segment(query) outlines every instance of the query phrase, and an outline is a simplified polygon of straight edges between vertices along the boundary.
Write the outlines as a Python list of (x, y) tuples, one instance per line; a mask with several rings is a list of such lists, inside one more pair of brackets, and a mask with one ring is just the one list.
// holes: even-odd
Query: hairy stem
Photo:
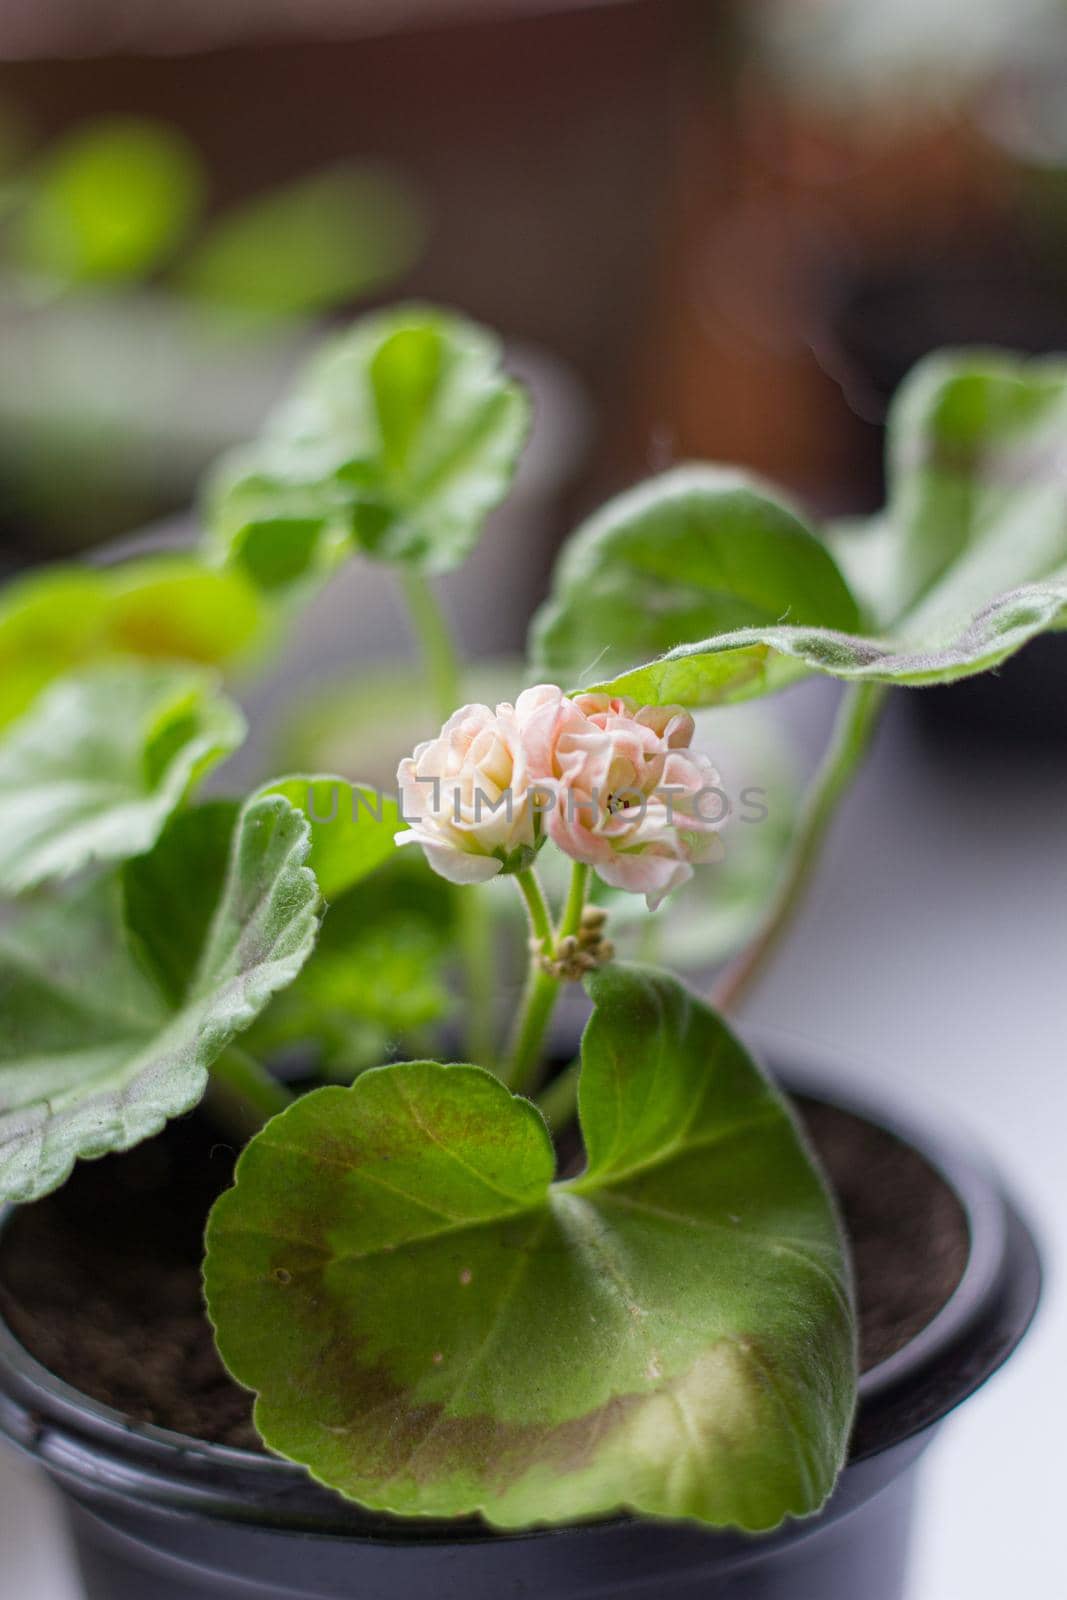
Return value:
[(532, 867), (514, 875), (514, 881), (522, 897), (528, 916), (532, 937), (540, 942), (541, 954), (550, 955), (553, 943), (553, 930), (550, 912), (539, 878)]
[(820, 858), (826, 836), (839, 806), (859, 770), (875, 730), (886, 699), (886, 689), (879, 684), (863, 683), (848, 686), (842, 697), (830, 744), (808, 794), (786, 868), (764, 924), (750, 945), (724, 973), (712, 993), (711, 1000), (718, 1010), (729, 1013), (745, 998), (763, 972), (800, 907)]
[(509, 1087), (519, 1094), (529, 1093), (541, 1074), (543, 1040), (558, 998), (561, 985), (559, 980), (537, 965), (531, 964), (527, 984), (503, 1078)]
[[(472, 1062), (491, 1068), (495, 1058), (493, 1019), (495, 980), (491, 923), (486, 906), (486, 897), (474, 886), (456, 886), (454, 893), (459, 948), (463, 966), (468, 1004), (466, 1054)], [(419, 639), (437, 716), (444, 722), (459, 708), (462, 694), (462, 669), (451, 628), (432, 586), (422, 574), (410, 568), (402, 573), (402, 583), (412, 625)]]
[(587, 899), (591, 869), (587, 864), (575, 862), (572, 873), (568, 896), (558, 932), (559, 939), (578, 934)]
[(540, 882), (532, 869), (516, 874), (514, 879), (526, 906), (533, 938), (540, 948), (532, 951), (525, 995), (518, 1015), (504, 1081), (518, 1093), (530, 1093), (544, 1074), (543, 1049), (544, 1037), (562, 988), (562, 980), (543, 968), (538, 956), (551, 957), (559, 939), (578, 932), (588, 886), (589, 868), (577, 862), (573, 871), (570, 890), (558, 933), (554, 931)]

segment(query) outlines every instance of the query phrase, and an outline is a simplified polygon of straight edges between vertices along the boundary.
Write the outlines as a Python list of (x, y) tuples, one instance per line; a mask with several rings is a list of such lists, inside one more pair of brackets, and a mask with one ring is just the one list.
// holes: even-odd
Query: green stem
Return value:
[(550, 912), (537, 873), (531, 868), (514, 875), (513, 880), (524, 902), (532, 937), (539, 945), (539, 950), (531, 952), (525, 992), (516, 1023), (502, 1080), (517, 1092), (524, 1092), (539, 1070), (543, 1036), (554, 1009), (560, 985), (558, 980), (540, 964), (539, 957), (552, 955), (554, 939)]
[(539, 879), (533, 867), (514, 874), (514, 881), (522, 896), (529, 920), (532, 936), (540, 941), (543, 955), (551, 954), (553, 942), (553, 932), (550, 911)]
[(516, 1093), (527, 1094), (535, 1085), (541, 1073), (543, 1039), (556, 1004), (561, 986), (560, 980), (535, 964), (531, 964), (527, 985), (503, 1080)]
[[(518, 1017), (504, 1080), (516, 1093), (529, 1093), (535, 1088), (543, 1070), (542, 1054), (544, 1037), (562, 988), (562, 981), (543, 968), (533, 952), (524, 999)], [(538, 878), (532, 869), (516, 874), (514, 879), (526, 906), (534, 939), (539, 941), (541, 954), (550, 956), (560, 939), (577, 932), (580, 925), (589, 876), (589, 868), (577, 862), (573, 871), (570, 890), (558, 933), (553, 931), (549, 910)]]
[(712, 1003), (723, 1013), (735, 1009), (756, 983), (800, 907), (818, 863), (829, 827), (867, 752), (886, 699), (886, 687), (871, 683), (849, 685), (842, 697), (830, 744), (808, 794), (787, 865), (769, 912), (755, 939), (721, 978), (712, 993)]
[(560, 940), (569, 936), (577, 935), (588, 896), (588, 889), (591, 869), (587, 864), (575, 862), (572, 873), (568, 896), (558, 934)]
[(402, 582), (412, 624), (418, 637), (426, 665), (436, 711), (443, 722), (459, 708), (461, 697), (462, 670), (451, 629), (433, 588), (422, 574), (412, 569), (405, 569), (402, 574)]
[[(456, 886), (454, 897), (459, 946), (465, 976), (468, 1006), (466, 1053), (472, 1061), (491, 1068), (495, 1057), (493, 1018), (495, 981), (491, 922), (486, 907), (486, 897), (473, 886)], [(462, 694), (462, 670), (451, 629), (432, 586), (422, 574), (412, 569), (404, 569), (401, 578), (412, 624), (420, 641), (436, 711), (444, 723), (460, 706)]]
[(256, 1134), (269, 1120), (295, 1102), (293, 1095), (256, 1060), (235, 1046), (231, 1046), (211, 1065), (207, 1098), (210, 1109), (232, 1134), (244, 1140)]

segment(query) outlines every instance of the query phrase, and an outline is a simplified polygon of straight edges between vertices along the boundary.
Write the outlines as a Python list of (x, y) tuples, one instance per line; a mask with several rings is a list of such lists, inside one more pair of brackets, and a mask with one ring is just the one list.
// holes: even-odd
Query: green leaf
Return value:
[(47, 684), (84, 664), (116, 655), (217, 664), (228, 663), (249, 647), (263, 626), (263, 607), (256, 591), (238, 572), (213, 571), (185, 558), (167, 556), (134, 561), (112, 568), (56, 567), (11, 583), (0, 595), (0, 731), (24, 712)]
[(24, 211), (14, 230), (12, 245), (21, 267), (66, 282), (108, 282), (142, 278), (163, 262), (180, 244), (199, 208), (204, 181), (195, 149), (175, 130), (164, 124), (130, 117), (100, 120), (81, 127), (50, 152), (38, 171)]
[(0, 730), (22, 714), (47, 684), (98, 654), (107, 629), (108, 602), (101, 573), (74, 568), (60, 568), (16, 581), (0, 593)]
[(154, 850), (124, 865), (122, 883), (124, 918), (127, 938), (140, 964), (171, 1007), (181, 1005), (217, 908), (220, 887), (227, 873), (241, 807), (231, 801), (213, 801), (175, 814)]
[(225, 665), (238, 659), (258, 638), (266, 620), (262, 600), (253, 586), (239, 572), (210, 569), (186, 557), (162, 556), (126, 563), (102, 572), (109, 600), (108, 643), (113, 650), (145, 658), (195, 662), (207, 665)]
[(658, 660), (610, 678), (611, 690), (650, 703), (713, 704), (771, 691), (803, 670), (850, 680), (912, 686), (947, 683), (997, 666), (1041, 632), (1067, 628), (1067, 503), (1061, 448), (1067, 428), (1067, 363), (977, 352), (939, 355), (917, 367), (894, 403), (890, 424), (890, 499), (866, 537), (852, 527), (836, 548), (856, 571), (879, 634), (785, 625), (736, 628), (672, 649)]
[(205, 1288), (220, 1350), (235, 1378), (258, 1392), (256, 1423), (266, 1443), (353, 1499), (394, 1513), (451, 1516), (477, 1511), (504, 1527), (575, 1519), (621, 1509), (760, 1530), (819, 1508), (844, 1459), (855, 1389), (854, 1335), (847, 1266), (833, 1206), (781, 1100), (721, 1021), (667, 976), (646, 968), (606, 968), (590, 984), (597, 1009), (584, 1037), (581, 1113), (590, 1166), (579, 1179), (554, 1183), (555, 1151), (538, 1111), (479, 1068), (420, 1062), (373, 1070), (348, 1089), (321, 1089), (275, 1119), (249, 1146), (209, 1222)]
[(295, 809), (301, 810), (312, 824), (310, 864), (326, 899), (331, 901), (345, 893), (393, 857), (396, 851), (395, 836), (402, 825), (398, 800), (363, 784), (353, 783), (335, 775), (292, 775), (268, 783), (258, 793), (283, 795)]
[(460, 564), (476, 542), (487, 514), (506, 495), (529, 424), (525, 392), (503, 374), (497, 341), (471, 322), (430, 308), (408, 307), (367, 317), (325, 348), (256, 444), (225, 459), (208, 489), (209, 546), (217, 557), (239, 561), (263, 588), (278, 588), (328, 570), (334, 562), (355, 548), (378, 560), (409, 564), (426, 571), (443, 571)]
[(694, 706), (723, 703), (779, 688), (786, 680), (781, 663), (791, 662), (810, 671), (850, 681), (866, 681), (913, 687), (944, 684), (994, 668), (1040, 633), (1067, 627), (1067, 568), (1062, 576), (1041, 584), (1023, 586), (997, 599), (941, 644), (923, 649), (823, 631), (815, 633), (787, 628), (727, 636), (674, 650), (658, 661), (597, 686), (650, 705), (671, 704)]
[(0, 930), (0, 1200), (32, 1201), (63, 1183), (75, 1160), (126, 1149), (159, 1131), (166, 1119), (189, 1111), (203, 1096), (209, 1066), (302, 966), (315, 942), (318, 898), (314, 877), (303, 864), (308, 848), (308, 824), (279, 797), (251, 802), (234, 828), (234, 808), (217, 804), (178, 815), (151, 854), (68, 898), (27, 909)]
[(424, 230), (419, 208), (406, 187), (388, 171), (344, 165), (261, 195), (218, 221), (185, 262), (181, 276), (184, 289), (207, 301), (262, 316), (275, 317), (326, 310), (381, 289), (410, 268), (420, 251)]
[(415, 853), (397, 851), (387, 863), (328, 906), (315, 952), (295, 982), (275, 999), (249, 1034), (248, 1049), (266, 1061), (285, 1049), (311, 1052), (322, 1069), (332, 1076), (350, 1081), (360, 1072), (398, 1053), (417, 1054), (423, 1031), (453, 1009), (446, 969), (455, 956), (455, 894)]
[(1001, 601), (1010, 590), (1067, 574), (1067, 506), (1064, 499), (1063, 439), (1067, 423), (1067, 363), (1063, 359), (1031, 360), (988, 352), (948, 352), (930, 358), (915, 369), (895, 399), (889, 425), (889, 517), (894, 536), (896, 578), (880, 616), (908, 640), (936, 640)]
[[(578, 530), (566, 547), (555, 574), (552, 595), (535, 620), (530, 644), (537, 674), (575, 683), (607, 675), (690, 639), (717, 632), (778, 623), (787, 617), (795, 623), (849, 630), (859, 623), (856, 605), (830, 554), (793, 509), (747, 474), (711, 465), (676, 468), (612, 500)], [(762, 657), (752, 657), (753, 676), (763, 671)]]
[(319, 1064), (334, 1075), (349, 1078), (393, 1053), (403, 1041), (443, 1015), (450, 1003), (441, 975), (452, 921), (450, 900), (430, 874), (406, 870), (394, 841), (401, 824), (397, 800), (375, 790), (335, 776), (290, 776), (271, 783), (258, 792), (282, 795), (311, 822), (310, 865), (329, 906), (316, 952), (296, 983), (278, 997), (255, 1027), (248, 1046), (262, 1059), (297, 1046), (316, 1052)]
[(0, 893), (15, 894), (49, 879), (66, 877), (97, 861), (126, 859), (152, 848), (167, 821), (201, 777), (242, 742), (245, 721), (234, 704), (218, 695), (212, 674), (171, 665), (118, 663), (98, 666), (50, 686), (0, 743)]

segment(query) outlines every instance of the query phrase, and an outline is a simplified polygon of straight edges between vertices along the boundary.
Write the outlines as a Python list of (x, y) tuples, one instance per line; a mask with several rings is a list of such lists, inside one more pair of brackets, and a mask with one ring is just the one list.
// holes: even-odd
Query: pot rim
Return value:
[[(954, 1191), (965, 1212), (971, 1247), (961, 1280), (941, 1310), (903, 1348), (859, 1377), (856, 1435), (843, 1480), (871, 1458), (925, 1434), (981, 1386), (1007, 1359), (1028, 1329), (1040, 1298), (1041, 1272), (1036, 1243), (985, 1153), (935, 1115), (898, 1093), (856, 1087), (846, 1067), (795, 1059), (757, 1036), (757, 1055), (782, 1062), (772, 1075), (787, 1093), (825, 1101), (872, 1123), (914, 1147)], [(392, 1543), (468, 1543), (501, 1538), (536, 1538), (615, 1525), (627, 1517), (600, 1518), (570, 1530), (548, 1527), (502, 1533), (477, 1522), (395, 1518), (359, 1508), (316, 1482), (304, 1468), (283, 1459), (193, 1439), (155, 1425), (133, 1421), (66, 1384), (30, 1355), (0, 1318), (0, 1431), (79, 1498), (111, 1499), (132, 1494), (166, 1512), (192, 1512)], [(945, 1381), (942, 1368), (955, 1362), (959, 1369), (954, 1381)], [(16, 1208), (0, 1208), (0, 1230)]]
[[(957, 1286), (933, 1318), (902, 1347), (859, 1376), (858, 1405), (880, 1400), (959, 1341), (982, 1316), (996, 1294), (1008, 1246), (1010, 1202), (993, 1160), (977, 1141), (941, 1126), (942, 1120), (922, 1104), (917, 1113), (900, 1091), (855, 1088), (853, 1078), (843, 1066), (818, 1067), (805, 1059), (790, 1059), (784, 1077), (787, 1093), (824, 1101), (874, 1124), (915, 1149), (958, 1197), (966, 1218), (969, 1240), (968, 1260)], [(760, 1056), (777, 1053), (755, 1041)], [(934, 1128), (915, 1128), (929, 1117)]]

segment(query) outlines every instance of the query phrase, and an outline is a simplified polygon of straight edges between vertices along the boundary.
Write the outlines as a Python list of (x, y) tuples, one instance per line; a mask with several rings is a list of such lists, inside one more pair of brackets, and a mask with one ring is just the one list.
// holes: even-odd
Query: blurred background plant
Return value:
[[(486, 700), (515, 692), (513, 660), (561, 539), (591, 506), (648, 473), (689, 458), (735, 461), (790, 487), (816, 515), (847, 516), (881, 504), (886, 399), (912, 361), (944, 342), (1001, 343), (1038, 353), (1067, 348), (1067, 0), (289, 0), (9, 0), (0, 11), (0, 568), (18, 568), (135, 531), (142, 547), (194, 543), (196, 480), (217, 452), (256, 433), (319, 330), (355, 310), (409, 295), (453, 306), (504, 333), (508, 362), (534, 390), (534, 430), (510, 506), (495, 514), (458, 587), (445, 578), (441, 598), (474, 663), (464, 690)], [(995, 678), (902, 698), (800, 935), (755, 1012), (759, 1020), (923, 1088), (936, 1077), (1062, 1212), (1059, 980), (1063, 962), (1062, 806), (1044, 775), (1067, 754), (1066, 642), (1039, 640)], [(238, 784), (302, 764), (383, 782), (400, 752), (381, 731), (392, 720), (406, 749), (437, 726), (411, 665), (415, 644), (388, 573), (354, 561), (313, 602), (265, 686), (236, 685), (254, 726)], [(1056, 1462), (1039, 1472), (1043, 1414), (1059, 1371), (1062, 1334), (987, 1403), (999, 1408), (1003, 1457), (1033, 1462), (1013, 1501), (964, 1433), (928, 1517), (921, 1600), (953, 1593), (999, 1597), (1009, 1580), (1037, 1596), (1067, 1592), (1036, 1532), (1044, 1507), (1055, 1525)], [(769, 825), (732, 828), (726, 865), (661, 928), (632, 904), (612, 909), (627, 954), (658, 936), (666, 959), (699, 969), (743, 942), (792, 832), (794, 777), (823, 739), (835, 691), (820, 683), (789, 691), (761, 726), (732, 711), (705, 735), (728, 783), (769, 788)], [(263, 1049), (299, 1043), (308, 1008), (338, 1021), (327, 1049), (340, 1074), (447, 1016), (456, 934), (444, 907), (433, 923), (407, 921), (351, 969), (323, 959), (312, 989), (266, 1020)], [(7, 1541), (0, 1597), (42, 1593), (41, 1539)], [(77, 647), (86, 588), (44, 653)], [(989, 904), (1030, 931), (1025, 949), (988, 931)], [(150, 632), (173, 606), (155, 597)], [(384, 674), (396, 696), (378, 717)], [(804, 748), (785, 751), (784, 724)]]
[[(1065, 0), (885, 0), (640, 0), (505, 6), (489, 0), (262, 7), (181, 2), (163, 14), (116, 0), (53, 1), (0, 17), (0, 564), (21, 566), (150, 527), (147, 546), (194, 543), (196, 482), (218, 452), (256, 433), (324, 324), (405, 294), (454, 304), (506, 333), (509, 363), (534, 390), (534, 434), (511, 506), (495, 516), (462, 587), (443, 584), (445, 606), (476, 665), (465, 691), (492, 700), (515, 692), (512, 660), (560, 539), (588, 506), (644, 473), (683, 458), (732, 459), (793, 487), (817, 513), (858, 513), (882, 502), (885, 405), (910, 365), (937, 344), (995, 342), (1036, 351), (1067, 347), (1067, 139), (1060, 110), (1067, 69)], [(412, 636), (388, 575), (364, 563), (340, 574), (314, 603), (265, 687), (246, 686), (255, 732), (240, 776), (254, 783), (275, 765), (318, 767), (382, 781), (432, 719), (406, 666)], [(773, 789), (772, 827), (738, 829), (716, 892), (671, 926), (675, 960), (698, 966), (724, 959), (743, 940), (789, 839), (794, 789), (777, 714), (733, 739), (740, 780)], [(965, 740), (1067, 732), (1063, 641), (1038, 641), (998, 679), (912, 697), (912, 716)], [(361, 710), (382, 703), (381, 672), (405, 737), (395, 750)], [(637, 949), (651, 934), (637, 916), (622, 939)], [(741, 717), (712, 730), (725, 749)]]
[[(321, 329), (361, 308), (411, 294), (453, 304), (505, 332), (508, 363), (533, 390), (534, 431), (510, 506), (495, 514), (461, 587), (443, 583), (444, 606), (475, 663), (464, 692), (491, 700), (515, 693), (514, 655), (561, 538), (588, 506), (648, 471), (687, 457), (738, 461), (792, 487), (817, 514), (859, 513), (882, 502), (885, 405), (910, 365), (937, 344), (996, 342), (1039, 352), (1067, 346), (1067, 139), (1061, 113), (1067, 72), (1065, 0), (885, 0), (640, 0), (503, 6), (489, 0), (262, 7), (179, 3), (164, 15), (112, 0), (54, 1), (0, 16), (0, 564), (19, 568), (150, 527), (141, 546), (194, 544), (197, 480), (219, 452), (256, 434)], [(339, 574), (311, 606), (265, 686), (241, 685), (255, 728), (239, 777), (254, 783), (280, 762), (387, 782), (396, 760), (435, 721), (409, 664), (413, 637), (390, 574), (362, 562)], [(770, 826), (736, 828), (715, 896), (689, 897), (670, 930), (671, 960), (698, 968), (724, 959), (744, 940), (789, 841), (796, 785), (776, 709), (769, 722), (737, 714), (711, 730), (738, 779), (774, 792)], [(998, 678), (910, 698), (914, 717), (967, 742), (1067, 732), (1064, 641), (1035, 643)], [(633, 950), (662, 935), (633, 914), (620, 942)], [(383, 675), (400, 743), (382, 736)]]
[(325, 168), (209, 217), (210, 176), (194, 142), (170, 123), (134, 115), (91, 118), (34, 152), (17, 115), (0, 116), (0, 340), (0, 515), (9, 559), (28, 559), (99, 542), (190, 502), (200, 473), (220, 450), (255, 431), (319, 320), (395, 286), (419, 256), (426, 223), (414, 189), (388, 168), (349, 161)]

